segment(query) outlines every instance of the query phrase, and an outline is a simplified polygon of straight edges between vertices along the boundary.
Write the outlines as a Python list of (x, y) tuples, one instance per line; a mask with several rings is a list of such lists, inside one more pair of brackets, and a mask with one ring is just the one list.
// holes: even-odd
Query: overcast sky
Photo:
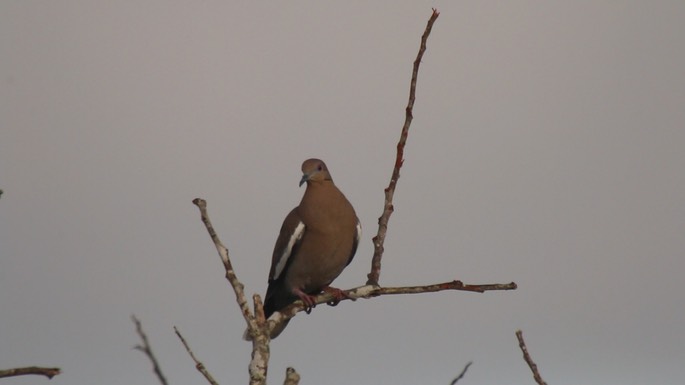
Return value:
[[(205, 384), (171, 328), (178, 325), (200, 359), (222, 384), (246, 384), (250, 345), (241, 340), (244, 325), (215, 250), (190, 200), (201, 196), (248, 292), (264, 294), (273, 245), (283, 219), (305, 190), (298, 187), (301, 161), (312, 156), (325, 159), (337, 184), (355, 206), (365, 231), (356, 259), (334, 284), (345, 289), (363, 284), (370, 266), (372, 243), (403, 120), (412, 62), (432, 6), (440, 10), (422, 65), (413, 122), (385, 247), (381, 284), (391, 286), (426, 284), (458, 279), (471, 284), (517, 282), (518, 291), (479, 293), (453, 292), (362, 300), (298, 315), (272, 346), (270, 384), (281, 383), (286, 366), (295, 366), (305, 384), (448, 384), (469, 360), (474, 362), (462, 382), (469, 385), (534, 384), (513, 335), (520, 327), (545, 380), (551, 384), (682, 384), (685, 373), (685, 297), (682, 288), (685, 254), (685, 1), (359, 1), (327, 2), (147, 1), (0, 1), (0, 188), (5, 192), (0, 199), (0, 369), (30, 365), (59, 366), (65, 371), (49, 384), (157, 384), (148, 360), (132, 347), (139, 342), (129, 316), (135, 313), (142, 321), (171, 384)], [(47, 383), (43, 377), (3, 379), (7, 385)]]

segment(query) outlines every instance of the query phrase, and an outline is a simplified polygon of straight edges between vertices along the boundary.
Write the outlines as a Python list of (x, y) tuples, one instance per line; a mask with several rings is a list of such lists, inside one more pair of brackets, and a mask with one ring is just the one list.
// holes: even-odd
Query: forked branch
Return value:
[(134, 314), (131, 317), (136, 327), (137, 333), (141, 339), (143, 345), (136, 345), (134, 348), (144, 353), (148, 357), (151, 362), (153, 366), (153, 370), (158, 379), (162, 385), (167, 385), (168, 383), (161, 369), (149, 343), (147, 336), (144, 332), (142, 328), (142, 324)]

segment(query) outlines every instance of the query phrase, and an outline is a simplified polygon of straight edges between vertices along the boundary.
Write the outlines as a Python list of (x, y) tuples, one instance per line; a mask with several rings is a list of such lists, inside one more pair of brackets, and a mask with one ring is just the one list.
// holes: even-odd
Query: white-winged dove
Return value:
[[(303, 175), (299, 184), (307, 183), (306, 190), (300, 204), (289, 213), (283, 223), (274, 248), (267, 292), (265, 297), (264, 306), (266, 318), (300, 298), (308, 308), (314, 306), (315, 296), (324, 290), (333, 292), (338, 300), (343, 296), (341, 291), (329, 287), (333, 281), (353, 259), (361, 234), (361, 225), (352, 206), (340, 190), (336, 187), (324, 162), (318, 159), (307, 159), (302, 165)], [(287, 321), (272, 330), (271, 338), (277, 337), (287, 325)]]

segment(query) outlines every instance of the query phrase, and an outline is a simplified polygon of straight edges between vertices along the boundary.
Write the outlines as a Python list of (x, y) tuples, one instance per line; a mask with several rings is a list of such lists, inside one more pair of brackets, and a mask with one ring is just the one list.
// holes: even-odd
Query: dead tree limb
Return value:
[(397, 147), (394, 167), (388, 187), (384, 190), (385, 194), (383, 211), (378, 220), (378, 231), (376, 236), (372, 239), (374, 247), (374, 254), (372, 260), (371, 270), (367, 277), (367, 285), (378, 285), (381, 267), (381, 260), (384, 250), (384, 243), (388, 225), (389, 219), (394, 210), (393, 202), (393, 198), (397, 183), (400, 176), (400, 170), (404, 161), (403, 155), (410, 127), (413, 117), (413, 108), (416, 96), (416, 87), (419, 68), (423, 55), (426, 50), (426, 44), (434, 23), (439, 16), (439, 12), (434, 8), (431, 16), (428, 21), (427, 25), (421, 38), (421, 42), (418, 54), (413, 64), (413, 69), (410, 84), (410, 90), (408, 103), (405, 110), (405, 120)]
[(542, 378), (538, 370), (537, 365), (533, 361), (531, 357), (528, 352), (521, 330), (516, 331), (516, 336), (518, 340), (520, 348), (523, 354), (523, 358), (530, 368), (533, 374), (534, 379), (538, 385), (547, 385), (545, 381)]
[(0, 370), (0, 378), (11, 377), (25, 375), (40, 375), (45, 376), (49, 379), (51, 379), (56, 375), (61, 374), (61, 368), (50, 368), (34, 366), (30, 367), (12, 368), (13, 369)]

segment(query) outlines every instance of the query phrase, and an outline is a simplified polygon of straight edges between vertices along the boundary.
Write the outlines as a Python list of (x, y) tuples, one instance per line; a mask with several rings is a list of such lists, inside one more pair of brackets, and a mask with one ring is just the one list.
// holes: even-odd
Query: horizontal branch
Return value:
[(513, 282), (505, 284), (491, 284), (471, 285), (462, 283), (461, 281), (456, 280), (454, 281), (423, 286), (395, 287), (380, 287), (376, 290), (374, 290), (367, 296), (364, 298), (383, 295), (406, 294), (414, 294), (435, 292), (447, 290), (453, 290), (483, 293), (487, 291), (510, 290), (515, 290), (518, 286)]
[(30, 367), (25, 367), (9, 369), (4, 370), (0, 370), (0, 378), (17, 376), (26, 375), (42, 375), (47, 377), (51, 379), (56, 375), (61, 373), (61, 368), (48, 368), (42, 367), (32, 366)]
[[(466, 284), (458, 280), (422, 286), (390, 287), (383, 287), (371, 285), (366, 285), (342, 291), (345, 296), (342, 300), (355, 300), (361, 298), (368, 299), (375, 297), (386, 295), (411, 294), (430, 293), (448, 290), (465, 291), (481, 293), (488, 291), (495, 291), (514, 290), (518, 287), (514, 282), (503, 284), (480, 284), (476, 285)], [(275, 313), (269, 318), (269, 322), (275, 325), (294, 317), (297, 313), (306, 309), (304, 304), (298, 300), (281, 311)], [(315, 304), (321, 304), (326, 303), (333, 306), (337, 305), (333, 294), (325, 292), (315, 297)]]

